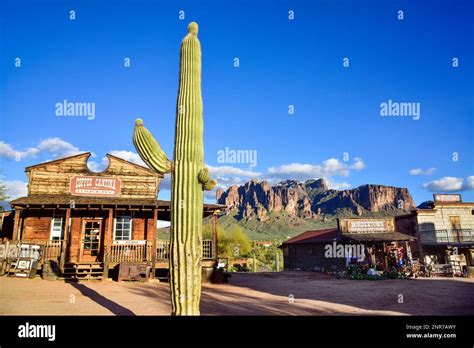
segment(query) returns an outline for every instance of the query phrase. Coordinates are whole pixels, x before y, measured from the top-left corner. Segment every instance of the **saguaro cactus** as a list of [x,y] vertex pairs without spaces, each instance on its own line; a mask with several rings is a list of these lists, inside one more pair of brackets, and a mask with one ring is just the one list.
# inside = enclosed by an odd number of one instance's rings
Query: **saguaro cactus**
[[201,292],[201,282],[203,190],[212,190],[218,182],[210,179],[208,169],[204,167],[203,128],[201,85],[201,50],[198,38],[198,24],[193,22],[188,25],[188,33],[182,41],[180,52],[180,72],[178,97],[177,101],[174,156],[174,162],[170,161],[158,143],[144,126],[142,120],[136,119],[133,142],[138,152],[145,163],[158,173],[172,173],[171,222],[170,283],[173,315],[199,315],[199,307]]

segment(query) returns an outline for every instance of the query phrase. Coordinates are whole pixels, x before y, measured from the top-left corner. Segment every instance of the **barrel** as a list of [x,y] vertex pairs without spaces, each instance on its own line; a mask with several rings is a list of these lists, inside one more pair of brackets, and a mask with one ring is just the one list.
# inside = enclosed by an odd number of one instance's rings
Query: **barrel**
[[55,280],[58,278],[59,270],[57,262],[53,261],[47,261],[43,264],[42,269],[42,279],[47,280]]

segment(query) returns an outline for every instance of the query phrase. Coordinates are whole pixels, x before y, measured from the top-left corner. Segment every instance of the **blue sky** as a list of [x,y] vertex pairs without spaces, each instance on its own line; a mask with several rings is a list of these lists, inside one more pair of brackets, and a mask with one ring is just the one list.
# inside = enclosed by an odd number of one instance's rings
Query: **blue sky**
[[[5,1],[0,2],[0,169],[13,197],[25,191],[25,166],[83,151],[92,151],[95,156],[89,166],[96,169],[104,166],[103,158],[108,151],[134,161],[138,161],[131,137],[135,118],[141,117],[170,157],[173,151],[175,112],[178,82],[179,46],[189,21],[197,21],[203,54],[203,89],[206,162],[223,187],[255,178],[276,182],[287,178],[304,179],[325,176],[332,187],[342,189],[369,183],[408,187],[417,204],[432,197],[432,192],[462,192],[464,201],[474,201],[473,139],[474,94],[474,6],[472,1],[190,1]],[[95,117],[58,117],[55,113],[55,104],[64,101],[95,103]],[[380,104],[389,101],[420,104],[420,117],[381,117]],[[258,163],[218,163],[218,151],[226,149],[256,151]],[[165,181],[161,198],[170,198]],[[124,58],[130,58],[130,67],[124,67]],[[343,58],[349,58],[349,67],[343,67]],[[70,20],[70,10],[75,11],[76,20]],[[398,10],[403,10],[403,20],[398,19]],[[294,20],[289,20],[289,11],[294,11]],[[458,67],[453,67],[453,57],[458,59]],[[16,58],[21,58],[21,66],[15,66]],[[289,113],[289,105],[294,105],[294,114]],[[178,18],[182,9],[185,19]]]

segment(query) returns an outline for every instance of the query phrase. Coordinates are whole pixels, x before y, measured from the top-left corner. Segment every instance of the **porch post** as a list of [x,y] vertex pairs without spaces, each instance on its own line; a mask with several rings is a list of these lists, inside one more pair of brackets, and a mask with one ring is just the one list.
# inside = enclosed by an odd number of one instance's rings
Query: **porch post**
[[15,208],[15,212],[14,221],[13,231],[12,240],[19,240],[19,234],[20,220],[21,210]]
[[155,279],[156,263],[156,247],[157,229],[158,213],[158,209],[156,206],[153,210],[153,227],[151,235],[153,239],[152,240],[152,253],[151,257],[152,263],[152,270],[151,279]]
[[384,257],[385,263],[385,268],[388,272],[389,267],[388,266],[388,262],[387,249],[386,242],[383,242]]
[[102,280],[106,280],[108,277],[109,266],[108,263],[108,251],[112,238],[112,226],[114,221],[113,220],[113,208],[108,208],[107,228],[104,239],[104,252],[103,261],[104,259],[103,266],[103,273]]
[[213,215],[213,258],[216,264],[215,266],[217,266],[218,254],[218,249],[217,242],[218,244],[217,230],[218,218],[219,210],[214,210]]
[[412,259],[409,255],[409,242],[407,241],[405,241],[405,247],[406,251],[405,251],[407,262],[408,260],[411,264]]
[[71,215],[71,208],[67,208],[66,210],[65,221],[64,220],[65,225],[64,234],[64,238],[61,242],[60,263],[60,268],[61,272],[63,271],[65,263],[66,254],[66,250],[69,246],[67,241],[69,240],[69,222]]

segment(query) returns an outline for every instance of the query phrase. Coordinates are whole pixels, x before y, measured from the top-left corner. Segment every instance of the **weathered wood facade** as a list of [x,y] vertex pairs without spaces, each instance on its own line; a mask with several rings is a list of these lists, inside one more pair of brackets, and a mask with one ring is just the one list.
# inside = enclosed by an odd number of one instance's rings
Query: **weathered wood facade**
[[[373,266],[378,266],[387,271],[391,266],[388,256],[395,253],[400,247],[404,250],[403,258],[408,259],[408,250],[412,250],[416,237],[396,231],[394,218],[357,218],[338,218],[337,228],[312,231],[307,231],[284,242],[280,247],[284,253],[284,270],[307,270],[328,271],[337,270],[342,271],[348,262],[352,259],[359,259],[359,263],[365,260]],[[393,258],[393,263],[399,262],[400,257],[397,253]]]
[[[122,263],[140,263],[149,265],[153,271],[157,268],[168,268],[168,241],[157,241],[157,220],[170,220],[170,211],[169,202],[157,200],[159,186],[162,176],[146,168],[108,154],[109,165],[103,172],[97,173],[91,172],[86,165],[91,153],[85,153],[77,155],[28,167],[25,170],[28,177],[28,196],[13,200],[11,204],[14,210],[13,229],[13,240],[30,241],[45,245],[44,261],[54,260],[58,262],[61,273],[66,276],[76,276],[81,268],[87,276],[107,276],[109,271]],[[215,265],[217,258],[216,241],[203,241],[203,267],[209,272]],[[208,216],[220,207],[216,205],[205,205],[203,215]]]
[[418,237],[417,255],[424,263],[436,268],[438,265],[451,264],[455,273],[474,277],[474,202],[463,202],[460,194],[434,194],[434,200],[423,204],[421,208],[417,208],[409,214],[395,217],[397,229],[405,233]]

